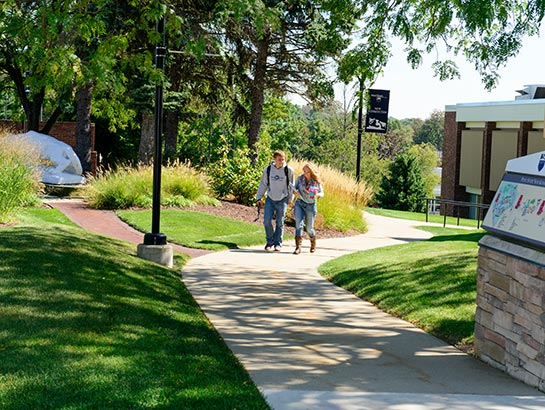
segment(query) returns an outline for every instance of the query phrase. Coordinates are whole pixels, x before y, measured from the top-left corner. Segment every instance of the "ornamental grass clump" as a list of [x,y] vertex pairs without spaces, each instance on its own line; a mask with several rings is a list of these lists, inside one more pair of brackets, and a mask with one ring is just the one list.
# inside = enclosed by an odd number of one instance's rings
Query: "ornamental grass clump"
[[[363,211],[372,197],[373,193],[371,186],[362,181],[358,182],[353,178],[331,167],[324,165],[314,165],[322,180],[322,184],[325,195],[318,200],[318,213],[322,215],[324,219],[324,226],[345,232],[349,230],[366,231],[367,227],[363,215]],[[307,162],[302,160],[290,160],[289,164],[294,169],[295,177],[301,174],[303,167]]]
[[[102,170],[94,177],[90,178],[88,187],[80,192],[88,201],[92,207],[100,209],[113,209],[146,208],[152,206],[153,184],[153,167],[140,165],[135,167],[131,166],[122,166],[115,169]],[[210,189],[205,178],[196,171],[183,164],[177,162],[163,167],[161,174],[161,204],[165,206],[192,206],[198,204],[216,204],[217,201],[210,196]]]
[[195,204],[210,205],[219,205],[218,201],[212,197],[212,191],[205,176],[194,169],[177,161],[162,169],[162,187],[165,197],[165,205],[176,206],[191,206]]
[[38,203],[38,195],[40,191],[40,181],[38,169],[39,163],[39,156],[36,150],[27,144],[18,141],[15,143],[4,135],[0,135],[0,223],[10,222],[18,209]]

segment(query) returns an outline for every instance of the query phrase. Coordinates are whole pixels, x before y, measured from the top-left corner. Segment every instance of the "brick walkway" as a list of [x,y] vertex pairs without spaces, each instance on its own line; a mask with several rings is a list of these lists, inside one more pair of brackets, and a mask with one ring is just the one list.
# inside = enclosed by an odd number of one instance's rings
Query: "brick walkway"
[[[143,243],[144,234],[138,231],[119,219],[114,211],[92,209],[82,200],[55,200],[45,200],[46,204],[59,210],[75,223],[86,230],[99,234],[116,238],[136,244]],[[211,251],[198,249],[189,248],[175,244],[171,244],[176,251],[185,253],[192,257],[196,257],[211,253]]]

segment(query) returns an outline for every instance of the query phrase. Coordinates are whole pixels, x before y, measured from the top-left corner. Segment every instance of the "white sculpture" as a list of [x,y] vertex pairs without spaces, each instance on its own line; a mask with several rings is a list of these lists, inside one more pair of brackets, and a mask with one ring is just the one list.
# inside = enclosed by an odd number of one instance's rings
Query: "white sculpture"
[[40,169],[42,173],[41,178],[43,183],[58,185],[76,185],[86,183],[86,178],[81,175],[83,171],[80,161],[71,146],[51,136],[32,131],[22,134],[15,134],[11,137],[20,139],[29,145],[36,148],[39,154],[41,162]]

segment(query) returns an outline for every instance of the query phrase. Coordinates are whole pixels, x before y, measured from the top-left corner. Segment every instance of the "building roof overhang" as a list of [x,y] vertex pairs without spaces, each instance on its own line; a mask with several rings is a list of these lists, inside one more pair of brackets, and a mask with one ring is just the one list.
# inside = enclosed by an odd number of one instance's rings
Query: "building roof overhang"
[[486,122],[499,121],[504,122],[509,121],[524,122],[522,121],[534,122],[539,121],[543,122],[545,118],[545,99],[535,99],[533,100],[516,100],[495,102],[461,103],[453,105],[447,105],[444,111],[451,112],[456,111],[456,121],[461,122],[485,121]]

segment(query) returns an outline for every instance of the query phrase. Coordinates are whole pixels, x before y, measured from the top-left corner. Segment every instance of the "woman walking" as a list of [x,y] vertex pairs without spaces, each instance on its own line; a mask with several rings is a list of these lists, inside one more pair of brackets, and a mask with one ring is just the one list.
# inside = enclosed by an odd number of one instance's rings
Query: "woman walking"
[[323,191],[320,178],[315,169],[309,164],[305,164],[303,168],[303,173],[296,180],[294,187],[294,194],[296,197],[296,201],[294,205],[295,227],[296,228],[295,235],[296,247],[293,253],[298,255],[301,251],[302,237],[303,227],[308,234],[311,242],[310,252],[315,252],[316,246],[316,239],[314,226],[317,210],[316,199],[323,196]]

